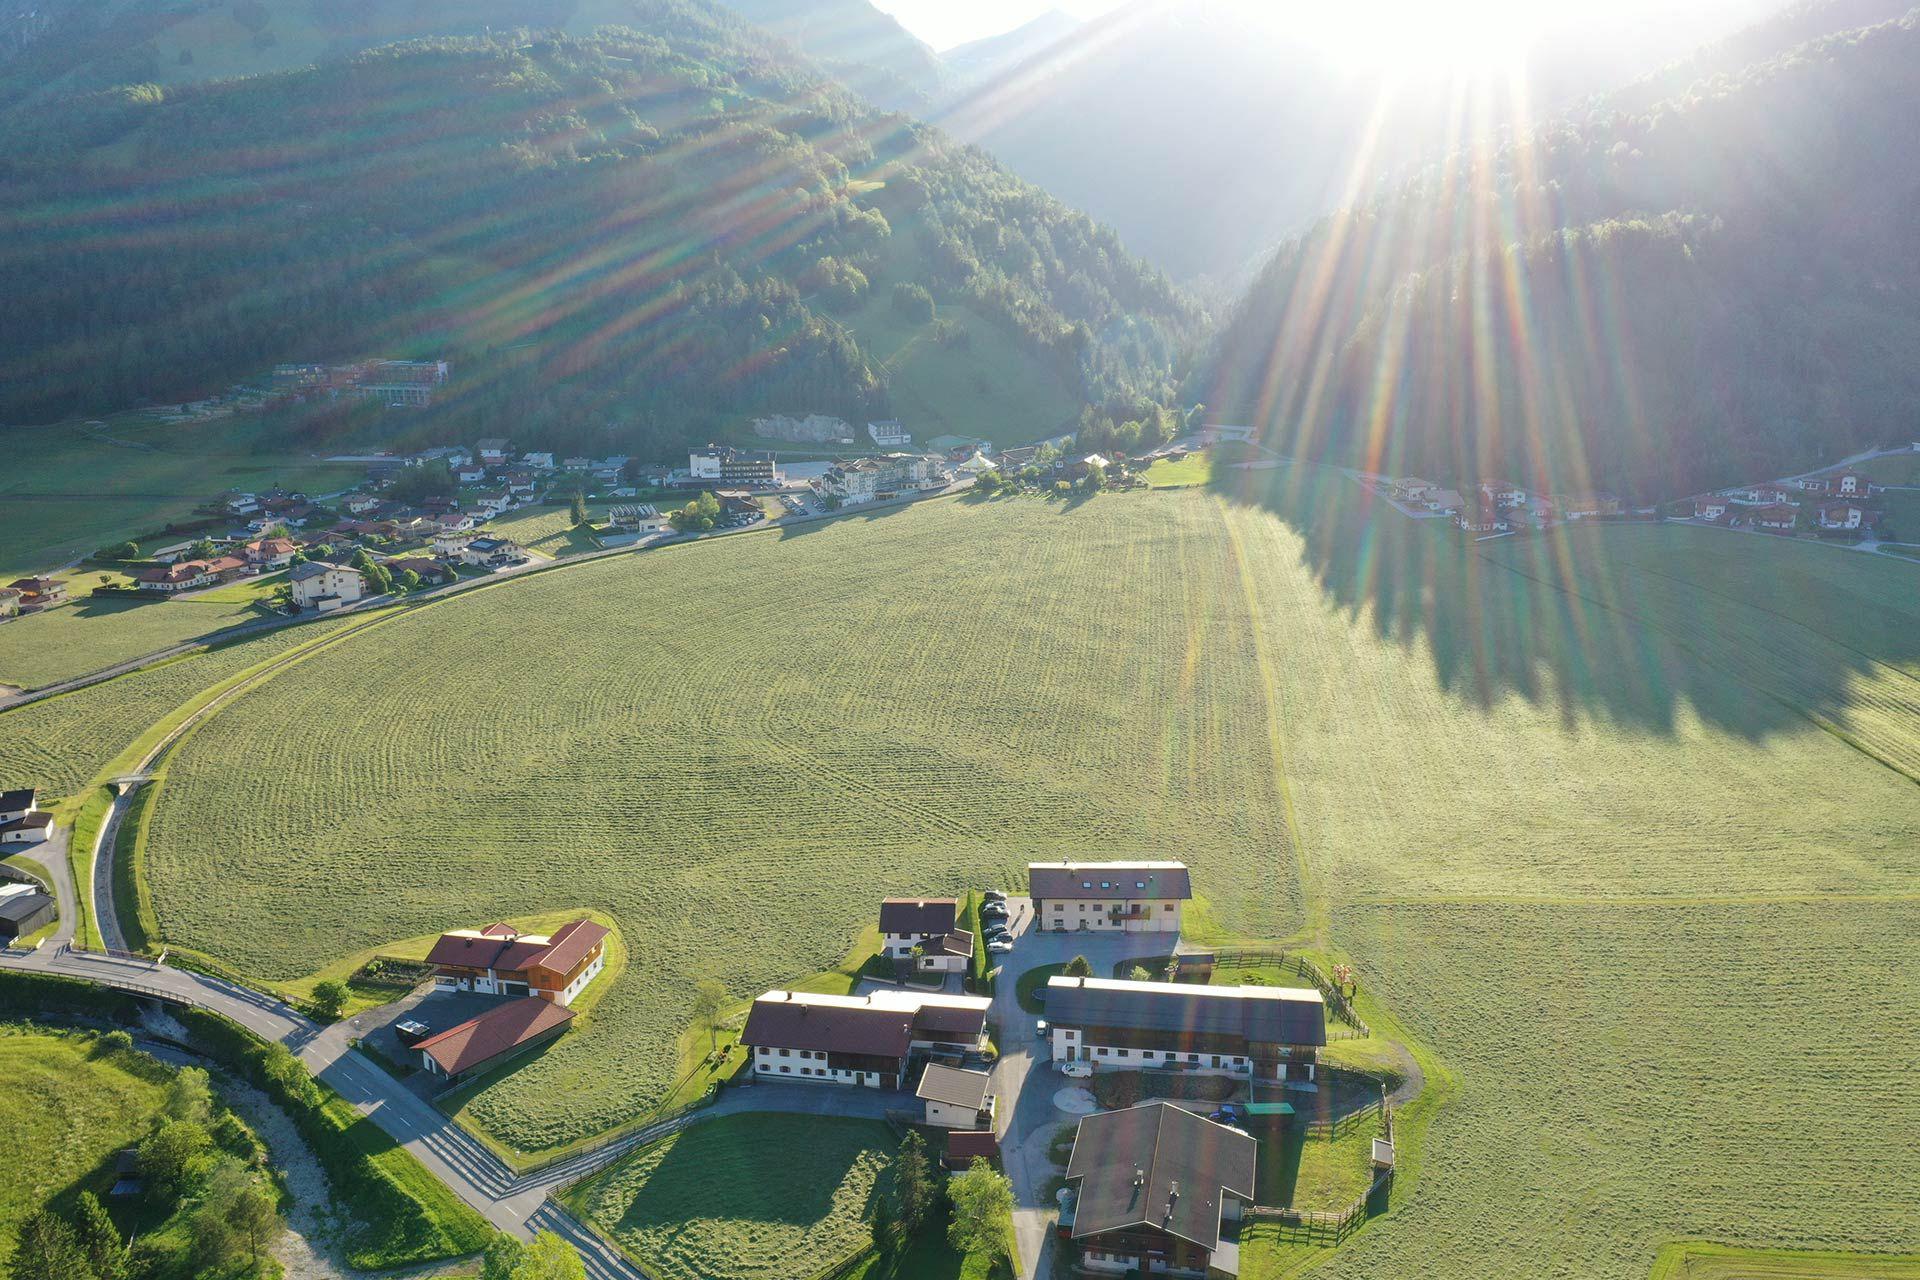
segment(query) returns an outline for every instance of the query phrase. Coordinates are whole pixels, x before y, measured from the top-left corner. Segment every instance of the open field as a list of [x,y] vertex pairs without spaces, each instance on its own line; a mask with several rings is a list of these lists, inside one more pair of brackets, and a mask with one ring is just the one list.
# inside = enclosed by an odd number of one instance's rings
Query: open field
[[1141,474],[1155,488],[1179,487],[1209,484],[1213,477],[1212,459],[1207,452],[1195,450],[1182,459],[1161,459],[1150,464]]
[[364,468],[323,463],[277,450],[261,438],[262,426],[255,418],[222,418],[200,423],[170,424],[138,415],[122,415],[95,429],[75,424],[5,428],[7,466],[0,476],[0,581],[74,561],[107,544],[157,530],[171,520],[190,518],[195,507],[228,488],[257,490],[279,486],[316,493],[340,490],[364,475]]
[[[587,530],[575,528],[572,522],[570,503],[557,506],[537,506],[522,509],[491,520],[484,527],[484,534],[512,539],[536,554],[548,558],[557,558],[598,549]],[[604,507],[589,507],[589,517],[596,522],[605,523],[607,514]]]
[[175,660],[116,679],[0,713],[0,779],[11,785],[38,785],[44,801],[76,794],[144,731],[200,691],[299,644],[308,643],[336,629],[345,619],[296,627]]
[[877,1121],[780,1114],[727,1116],[699,1123],[642,1148],[567,1194],[567,1204],[610,1236],[659,1280],[785,1280],[823,1270],[866,1249],[872,1242],[871,1210],[898,1143],[888,1126]]
[[[264,978],[300,977],[346,952],[477,918],[587,903],[620,920],[635,959],[589,1027],[470,1102],[470,1117],[522,1148],[562,1143],[645,1110],[671,1078],[691,980],[712,973],[742,996],[834,961],[884,892],[929,893],[1013,880],[1025,859],[1151,851],[1195,864],[1203,942],[1306,932],[1458,1076],[1391,1214],[1344,1246],[1332,1274],[1643,1276],[1664,1241],[1705,1236],[1890,1251],[1920,1246],[1906,1144],[1920,1128],[1910,1048],[1920,996],[1904,954],[1920,923],[1920,789],[1905,772],[1920,763],[1920,577],[1894,560],[1687,528],[1619,527],[1475,546],[1400,518],[1372,522],[1346,480],[1284,469],[1257,475],[1262,492],[1134,492],[1073,503],[947,503],[583,566],[432,605],[307,660],[237,699],[181,745],[154,811],[148,862],[162,929]],[[425,709],[383,697],[425,654],[456,670],[519,664],[543,677],[536,697],[511,684]],[[1292,1249],[1276,1243],[1248,1266],[1277,1275]],[[239,858],[252,875],[213,876]]]
[[163,1088],[147,1075],[130,1073],[121,1058],[91,1056],[88,1037],[24,1033],[0,1028],[0,1135],[16,1158],[9,1161],[9,1175],[0,1181],[0,1268],[4,1268],[13,1251],[15,1228],[27,1214],[56,1200],[64,1211],[67,1198],[86,1188],[102,1195],[113,1180],[111,1164],[116,1151],[144,1136],[163,1106]]
[[62,607],[12,620],[0,628],[0,682],[26,688],[37,688],[114,665],[239,624],[272,616],[268,603],[275,589],[287,582],[284,572],[240,580],[173,599],[96,599],[83,594],[94,580],[93,574],[78,575],[74,589],[79,598]]

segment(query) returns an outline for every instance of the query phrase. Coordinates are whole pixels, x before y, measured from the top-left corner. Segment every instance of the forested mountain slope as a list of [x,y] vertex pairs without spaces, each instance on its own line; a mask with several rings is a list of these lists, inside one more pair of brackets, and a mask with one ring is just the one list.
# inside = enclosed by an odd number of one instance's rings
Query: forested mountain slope
[[928,46],[866,0],[722,0],[728,7],[773,34],[790,41],[849,87],[880,107],[907,111],[923,116],[946,82],[946,71],[940,58]]
[[1282,250],[1233,315],[1193,391],[1222,416],[1248,416],[1290,450],[1400,471],[1464,478],[1501,471],[1558,487],[1611,487],[1643,500],[1681,495],[1708,485],[1795,470],[1875,444],[1920,436],[1920,217],[1920,9],[1899,21],[1825,37],[1735,75],[1721,75],[1644,111],[1561,122],[1512,147],[1458,154],[1379,201],[1332,217]]
[[[621,0],[645,32],[449,39],[387,47],[313,69],[209,84],[125,88],[16,107],[0,145],[0,196],[14,230],[0,246],[0,421],[38,419],[192,396],[278,361],[397,354],[446,356],[462,375],[452,414],[462,433],[546,439],[557,448],[679,440],[756,411],[886,415],[890,370],[867,346],[921,351],[963,401],[1022,379],[1051,386],[1058,413],[1115,393],[1162,394],[1198,315],[1162,276],[1128,257],[1112,234],[940,133],[874,111],[734,14],[685,0]],[[931,292],[941,319],[918,307],[889,305],[896,285]]]

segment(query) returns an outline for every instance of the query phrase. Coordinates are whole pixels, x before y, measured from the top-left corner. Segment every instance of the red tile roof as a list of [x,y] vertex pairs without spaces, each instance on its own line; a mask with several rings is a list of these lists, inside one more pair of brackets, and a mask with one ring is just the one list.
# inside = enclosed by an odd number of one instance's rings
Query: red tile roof
[[551,936],[549,947],[544,954],[529,964],[529,968],[540,969],[563,977],[577,968],[608,935],[609,929],[583,918],[565,925]]
[[448,1076],[464,1073],[562,1027],[574,1017],[573,1010],[539,997],[528,997],[500,1006],[478,1017],[420,1042],[417,1048],[431,1057]]

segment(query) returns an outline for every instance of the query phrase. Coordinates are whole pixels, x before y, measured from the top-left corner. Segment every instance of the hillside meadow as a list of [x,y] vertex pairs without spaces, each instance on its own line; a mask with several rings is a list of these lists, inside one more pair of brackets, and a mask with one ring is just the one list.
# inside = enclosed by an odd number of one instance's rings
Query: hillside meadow
[[[583,1031],[502,1075],[464,1113],[509,1144],[537,1151],[642,1113],[667,1091],[692,980],[712,973],[739,996],[831,965],[883,895],[1015,882],[1026,859],[1154,852],[1195,866],[1201,938],[1320,936],[1458,1077],[1399,1209],[1335,1256],[1338,1274],[1644,1276],[1661,1242],[1702,1236],[1892,1251],[1920,1247],[1915,1225],[1892,1205],[1919,1192],[1897,1147],[1920,1126],[1908,1077],[1920,993],[1905,962],[1920,855],[1920,790],[1907,774],[1920,743],[1915,569],[1894,561],[1695,529],[1622,527],[1478,546],[1367,506],[1343,477],[1286,470],[1227,478],[1259,488],[1143,491],[1074,503],[953,501],[581,566],[434,604],[311,657],[236,699],[181,744],[153,812],[146,861],[163,933],[266,979],[293,980],[352,950],[495,917],[586,904],[620,920],[633,962]],[[426,663],[497,674],[442,700],[390,696]]]
[[274,573],[164,599],[97,599],[87,595],[99,575],[82,573],[72,580],[76,598],[65,606],[15,619],[0,628],[0,682],[24,688],[39,688],[206,637],[232,627],[272,617],[271,597],[287,581],[285,573]]

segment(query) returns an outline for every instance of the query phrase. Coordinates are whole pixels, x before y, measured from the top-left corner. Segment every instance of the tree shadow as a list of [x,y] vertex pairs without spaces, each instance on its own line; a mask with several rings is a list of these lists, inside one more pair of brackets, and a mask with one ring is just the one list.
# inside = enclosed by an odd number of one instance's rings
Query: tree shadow
[[[1555,709],[1568,724],[1592,716],[1662,734],[1672,733],[1687,711],[1721,730],[1752,740],[1814,721],[1841,731],[1856,746],[1920,781],[1920,576],[1883,558],[1754,534],[1670,523],[1597,521],[1479,542],[1444,519],[1413,519],[1349,473],[1308,464],[1287,464],[1268,470],[1220,469],[1210,488],[1231,504],[1272,513],[1298,537],[1300,561],[1328,600],[1383,641],[1428,655],[1442,688],[1482,711],[1514,696]],[[1871,716],[1862,715],[1862,678],[1875,683]]]

